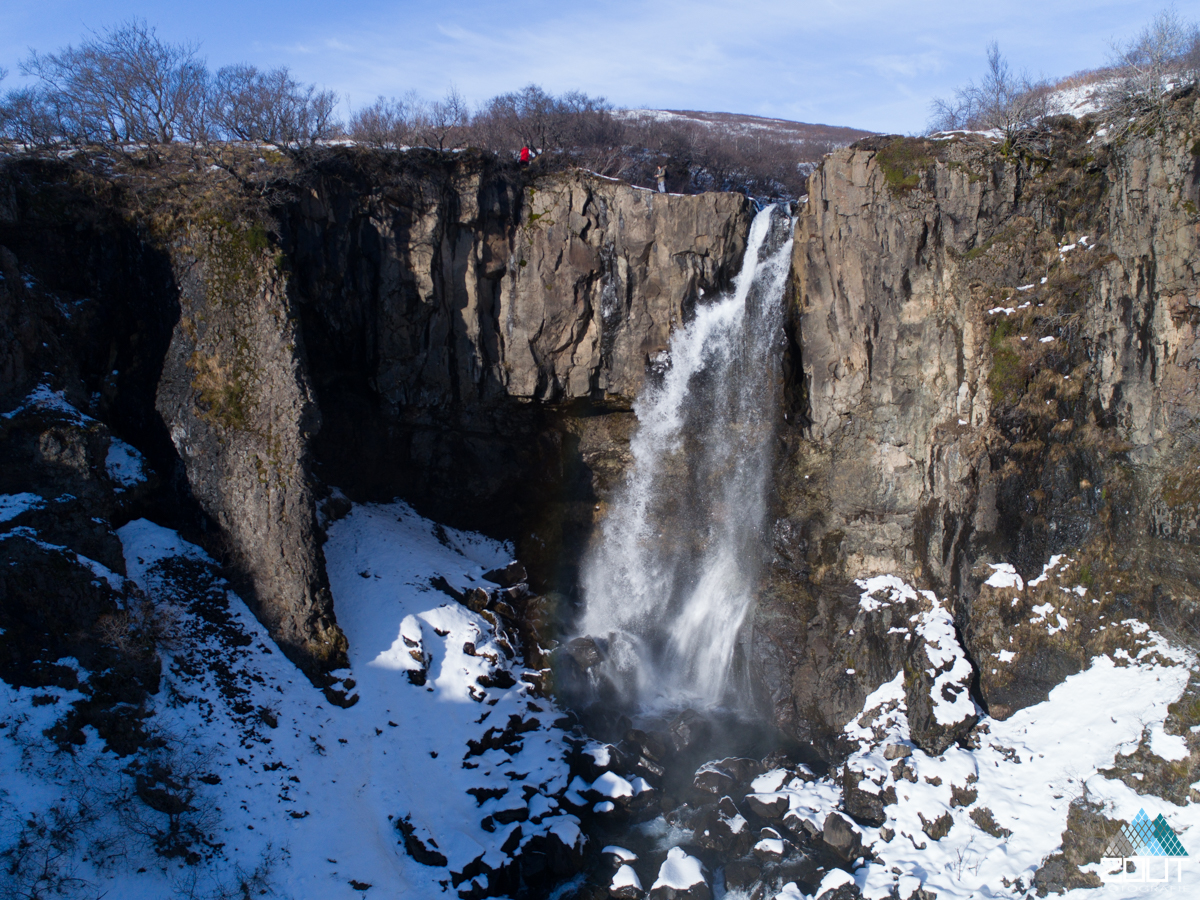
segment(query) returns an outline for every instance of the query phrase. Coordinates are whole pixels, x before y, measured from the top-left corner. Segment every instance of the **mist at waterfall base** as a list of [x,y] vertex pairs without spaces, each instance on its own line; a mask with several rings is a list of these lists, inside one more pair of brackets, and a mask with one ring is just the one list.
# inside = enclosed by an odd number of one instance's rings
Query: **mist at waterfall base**
[[668,351],[658,360],[634,409],[639,422],[631,444],[634,464],[611,505],[597,539],[584,563],[581,580],[584,604],[572,639],[564,646],[555,675],[561,693],[572,705],[610,723],[604,730],[619,733],[629,724],[662,723],[686,709],[684,727],[707,733],[703,742],[711,746],[717,721],[743,717],[752,707],[744,648],[746,620],[753,606],[770,484],[781,383],[780,359],[783,342],[783,295],[788,273],[793,223],[784,207],[768,207],[756,215],[750,230],[743,264],[730,292],[697,306],[692,321],[673,333]]

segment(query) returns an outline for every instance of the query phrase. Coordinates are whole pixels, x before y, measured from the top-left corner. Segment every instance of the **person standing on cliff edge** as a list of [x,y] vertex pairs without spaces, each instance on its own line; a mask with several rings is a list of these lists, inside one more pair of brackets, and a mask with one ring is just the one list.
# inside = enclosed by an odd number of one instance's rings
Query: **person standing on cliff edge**
[[665,166],[659,165],[655,172],[655,177],[657,181],[657,188],[659,193],[666,193],[666,176],[667,172]]

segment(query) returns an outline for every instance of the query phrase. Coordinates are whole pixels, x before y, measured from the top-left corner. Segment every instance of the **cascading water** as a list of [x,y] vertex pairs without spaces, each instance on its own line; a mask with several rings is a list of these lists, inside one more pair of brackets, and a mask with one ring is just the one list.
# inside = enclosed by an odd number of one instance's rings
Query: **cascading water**
[[648,709],[720,705],[737,686],[735,655],[744,620],[751,608],[766,509],[780,387],[779,359],[782,342],[783,294],[789,266],[792,222],[783,209],[769,206],[752,223],[743,265],[731,293],[697,309],[693,321],[672,335],[667,367],[661,378],[647,385],[634,407],[639,423],[631,444],[634,463],[606,518],[597,544],[585,562],[582,580],[585,608],[579,630],[602,644],[605,660],[589,674],[619,700]]

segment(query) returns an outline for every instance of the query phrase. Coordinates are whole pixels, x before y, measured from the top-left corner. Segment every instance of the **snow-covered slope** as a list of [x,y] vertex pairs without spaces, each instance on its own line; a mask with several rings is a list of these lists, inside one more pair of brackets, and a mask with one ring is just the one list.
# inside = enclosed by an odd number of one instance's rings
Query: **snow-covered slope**
[[583,842],[576,819],[556,808],[567,783],[564,733],[551,725],[560,714],[548,700],[535,698],[500,630],[429,584],[436,576],[459,588],[479,585],[484,572],[510,562],[511,548],[479,536],[440,528],[399,504],[358,507],[332,526],[325,550],[340,621],[351,642],[351,671],[339,673],[358,700],[347,709],[332,705],[284,658],[238,596],[220,578],[213,560],[171,531],[140,519],[120,529],[130,579],[150,598],[159,626],[162,679],[144,726],[151,737],[137,753],[118,759],[88,727],[85,743],[64,754],[44,734],[80,692],[53,688],[15,689],[0,683],[5,709],[0,735],[2,846],[28,845],[54,872],[39,887],[128,898],[242,896],[242,886],[290,897],[355,897],[371,886],[372,896],[456,896],[452,881],[486,885],[487,871],[501,869],[534,841],[569,853]]
[[[920,888],[942,898],[1023,897],[1035,888],[1035,874],[1067,844],[1092,841],[1098,854],[1109,836],[1073,832],[1072,808],[1114,822],[1132,822],[1142,809],[1152,820],[1162,814],[1185,847],[1200,848],[1200,803],[1179,805],[1156,795],[1147,776],[1137,771],[1131,777],[1147,791],[1135,791],[1118,772],[1119,758],[1136,754],[1172,765],[1189,756],[1185,738],[1164,731],[1164,721],[1196,670],[1192,653],[1172,646],[1139,621],[1131,620],[1112,626],[1125,630],[1124,646],[1092,660],[1089,667],[1056,687],[1045,702],[1022,709],[1003,722],[984,716],[966,746],[953,746],[937,757],[921,751],[910,735],[903,671],[870,695],[844,733],[854,749],[844,768],[855,777],[844,780],[842,770],[813,781],[783,769],[768,771],[752,784],[759,802],[788,801],[783,820],[795,832],[821,833],[830,815],[846,809],[874,807],[879,826],[850,823],[861,842],[861,858],[851,867],[856,886],[868,900],[897,896],[906,900]],[[1114,867],[1097,862],[1078,866],[1084,877],[1093,876],[1101,886],[1069,891],[1067,896],[1103,900],[1141,896],[1147,885],[1121,882],[1109,872]],[[1185,862],[1160,889],[1191,897],[1200,889],[1200,868]],[[867,590],[913,591],[893,577],[861,583]],[[794,885],[778,896],[785,899],[805,896]],[[1044,869],[1038,886],[1053,878]]]

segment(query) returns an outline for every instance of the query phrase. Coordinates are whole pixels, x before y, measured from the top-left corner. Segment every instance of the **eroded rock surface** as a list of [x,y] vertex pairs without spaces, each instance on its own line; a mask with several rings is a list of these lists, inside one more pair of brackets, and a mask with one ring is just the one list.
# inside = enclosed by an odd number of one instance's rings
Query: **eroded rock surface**
[[[1018,609],[1004,609],[982,584],[992,573],[985,563],[1008,564],[1027,580],[1036,577],[1052,554],[1070,552],[1085,583],[1112,590],[1113,602],[1172,618],[1195,608],[1197,575],[1195,422],[1200,418],[1197,251],[1200,179],[1191,136],[1198,117],[1196,92],[1177,95],[1165,130],[1136,124],[1116,135],[1097,132],[1092,121],[1056,120],[1015,155],[976,137],[934,141],[876,137],[830,155],[812,179],[794,245],[789,391],[769,571],[756,619],[756,654],[763,690],[778,722],[802,738],[836,731],[863,697],[896,669],[895,636],[864,631],[851,580],[894,573],[945,597],[975,668],[984,668],[978,698],[1002,716],[1033,702],[1090,658],[1088,648],[1103,643],[1064,609],[1071,626],[1059,630],[1057,609],[1038,620],[1041,638],[1024,646],[1019,674],[995,662],[1013,635]],[[1022,615],[1038,603],[1021,598]],[[1096,624],[1099,610],[1078,619]]]

